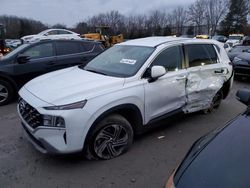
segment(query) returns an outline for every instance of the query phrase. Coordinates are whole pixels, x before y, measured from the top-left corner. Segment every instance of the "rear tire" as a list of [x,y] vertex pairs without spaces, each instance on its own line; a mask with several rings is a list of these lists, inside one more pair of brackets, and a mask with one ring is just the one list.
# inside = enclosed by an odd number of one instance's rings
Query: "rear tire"
[[223,98],[223,94],[221,90],[217,92],[213,98],[212,103],[211,102],[210,107],[204,110],[203,111],[204,115],[205,114],[211,113],[214,109],[218,109],[220,105]]
[[12,86],[9,82],[2,80],[0,80],[0,106],[8,104],[13,98],[14,96],[14,90]]
[[133,141],[133,130],[130,124],[123,116],[116,114],[107,117],[102,120],[98,123],[96,125],[91,131],[89,135],[88,136],[85,155],[86,154],[87,159],[97,159],[108,160],[119,156],[127,151],[131,145]]

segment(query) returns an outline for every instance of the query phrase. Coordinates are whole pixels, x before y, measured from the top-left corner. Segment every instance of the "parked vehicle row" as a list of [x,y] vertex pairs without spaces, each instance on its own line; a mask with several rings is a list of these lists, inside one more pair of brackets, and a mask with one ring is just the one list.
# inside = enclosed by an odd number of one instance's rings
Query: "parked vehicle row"
[[236,76],[241,76],[239,77],[246,76],[250,76],[250,46],[246,46],[238,45],[239,46],[234,46],[228,53],[228,55],[230,59],[233,64],[234,71]]
[[47,153],[69,153],[83,151],[88,158],[109,159],[116,157],[127,151],[132,144],[134,136],[153,126],[155,121],[180,113],[190,113],[202,110],[206,112],[218,107],[222,99],[226,98],[232,83],[232,67],[222,44],[211,40],[199,40],[170,37],[150,37],[142,39],[132,40],[113,46],[96,57],[85,66],[82,65],[50,73],[36,78],[29,82],[19,91],[20,99],[18,105],[18,112],[22,121],[22,125],[29,139],[40,152]]
[[87,63],[94,57],[105,50],[101,43],[96,42],[92,41],[76,40],[50,40],[42,41],[44,40],[36,42],[22,45],[8,54],[4,56],[0,59],[0,106],[8,103],[12,101],[13,97],[17,94],[17,92],[25,83],[34,78],[45,73],[81,64],[85,65]]
[[249,124],[250,118],[250,90],[245,89],[237,92],[237,99],[248,106],[246,111],[242,113],[232,120],[225,126],[217,129],[211,132],[197,140],[190,149],[183,160],[180,165],[169,179],[165,188],[198,188],[225,187],[229,188],[242,187],[249,187],[250,152],[248,144],[250,140],[249,133],[250,135],[250,128]]

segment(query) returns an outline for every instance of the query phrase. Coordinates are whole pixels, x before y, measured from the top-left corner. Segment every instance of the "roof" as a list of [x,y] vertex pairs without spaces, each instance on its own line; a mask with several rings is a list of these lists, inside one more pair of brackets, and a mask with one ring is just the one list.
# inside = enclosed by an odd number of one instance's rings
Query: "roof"
[[167,37],[161,36],[163,37],[150,37],[137,39],[131,40],[129,40],[127,41],[119,44],[124,45],[129,45],[140,46],[155,47],[164,43],[177,41],[181,41],[188,40],[184,38],[172,37]]
[[188,38],[172,37],[163,36],[159,37],[150,37],[137,39],[131,40],[129,40],[125,42],[117,44],[118,45],[127,45],[151,47],[155,47],[160,45],[162,44],[174,42],[195,42],[200,43],[198,42],[207,43],[215,43],[214,40],[202,39],[192,39]]

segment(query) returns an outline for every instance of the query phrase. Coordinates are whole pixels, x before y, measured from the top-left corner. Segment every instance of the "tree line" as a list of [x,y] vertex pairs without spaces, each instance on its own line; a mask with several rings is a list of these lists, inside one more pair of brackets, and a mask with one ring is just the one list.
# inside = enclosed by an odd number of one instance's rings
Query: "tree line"
[[182,6],[177,7],[170,12],[168,12],[161,10],[153,10],[144,14],[125,16],[118,11],[114,10],[96,15],[76,24],[74,28],[68,28],[63,24],[58,24],[51,26],[45,24],[39,21],[31,20],[33,19],[20,18],[13,16],[0,16],[0,22],[6,26],[7,34],[7,38],[19,38],[25,35],[35,34],[48,28],[62,28],[69,29],[81,34],[96,31],[96,26],[109,26],[109,32],[112,36],[120,33],[124,34],[125,38],[131,39],[155,35],[160,35],[164,36],[171,35],[180,35],[185,34],[189,35],[204,34],[212,35],[217,34],[229,35],[231,33],[244,33],[250,35],[250,28],[247,21],[247,16],[249,15],[250,5],[249,0],[196,0],[195,2],[186,7]]

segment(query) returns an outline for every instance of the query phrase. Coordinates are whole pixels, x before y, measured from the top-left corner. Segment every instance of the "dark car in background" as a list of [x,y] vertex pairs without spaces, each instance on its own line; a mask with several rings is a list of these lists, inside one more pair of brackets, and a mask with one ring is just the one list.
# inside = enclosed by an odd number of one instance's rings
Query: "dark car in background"
[[0,59],[0,106],[9,103],[13,98],[17,92],[20,87],[30,80],[40,75],[53,71],[77,65],[81,64],[85,65],[92,59],[99,54],[104,51],[104,47],[101,43],[93,41],[79,40],[62,40],[45,40],[39,41],[34,43],[24,44],[20,46],[16,49]]
[[225,127],[219,128],[202,137],[195,142],[178,168],[169,179],[166,188],[242,188],[246,188],[250,187],[250,183],[249,179],[250,175],[250,123],[250,90],[244,89],[237,92],[237,99],[248,106],[247,110],[239,115],[228,123]]
[[236,76],[250,76],[250,49],[247,50],[243,53],[242,53],[234,58],[232,62],[233,64],[233,68]]
[[229,39],[225,36],[221,35],[216,35],[211,38],[220,42],[224,43]]
[[238,45],[239,46],[234,46],[230,51],[229,49],[228,55],[231,61],[233,61],[233,60],[236,56],[240,55],[245,52],[245,51],[250,50],[250,46],[246,46]]
[[243,45],[250,45],[250,36],[245,36],[243,39]]

